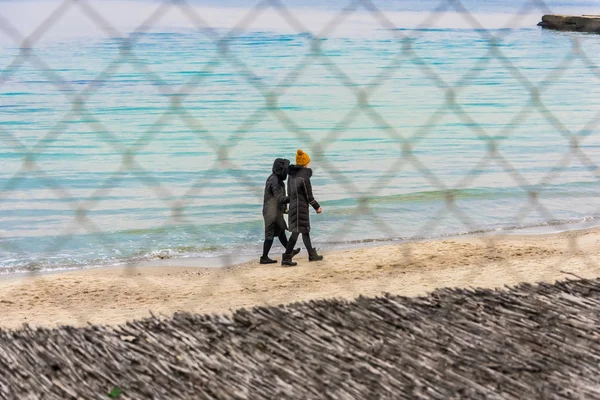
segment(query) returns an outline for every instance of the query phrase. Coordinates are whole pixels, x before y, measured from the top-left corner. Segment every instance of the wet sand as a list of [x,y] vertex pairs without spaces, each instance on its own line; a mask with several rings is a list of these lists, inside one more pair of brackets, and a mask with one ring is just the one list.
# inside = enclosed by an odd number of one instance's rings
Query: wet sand
[[0,327],[16,328],[25,323],[35,326],[102,324],[115,324],[150,316],[168,316],[179,311],[202,313],[220,313],[243,307],[283,304],[298,301],[332,297],[352,299],[360,295],[375,296],[386,292],[408,296],[423,295],[441,287],[474,287],[497,288],[522,282],[551,282],[575,277],[590,278],[600,276],[600,228],[541,235],[468,237],[381,246],[325,253],[325,261],[309,264],[305,250],[296,257],[297,267],[283,268],[276,264],[266,266],[253,262],[225,268],[158,266],[102,268],[0,279]]

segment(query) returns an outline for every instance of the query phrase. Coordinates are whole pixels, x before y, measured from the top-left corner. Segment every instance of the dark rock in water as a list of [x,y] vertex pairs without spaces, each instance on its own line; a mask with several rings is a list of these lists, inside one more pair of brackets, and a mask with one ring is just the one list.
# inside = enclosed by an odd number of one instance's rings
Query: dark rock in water
[[566,16],[568,15],[544,15],[541,22],[537,24],[543,28],[557,30],[595,33],[600,33],[600,15]]

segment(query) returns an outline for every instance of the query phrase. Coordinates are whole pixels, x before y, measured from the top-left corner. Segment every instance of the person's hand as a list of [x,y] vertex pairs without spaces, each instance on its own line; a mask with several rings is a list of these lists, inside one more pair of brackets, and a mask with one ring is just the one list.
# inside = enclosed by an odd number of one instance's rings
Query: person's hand
[[322,209],[320,206],[317,211],[316,210],[317,214],[321,214],[322,213]]

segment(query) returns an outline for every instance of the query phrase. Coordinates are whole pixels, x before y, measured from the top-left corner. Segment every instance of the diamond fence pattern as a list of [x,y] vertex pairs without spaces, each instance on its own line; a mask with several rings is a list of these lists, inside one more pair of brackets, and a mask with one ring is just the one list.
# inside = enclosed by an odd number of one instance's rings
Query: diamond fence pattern
[[[332,180],[337,181],[358,204],[354,213],[368,217],[388,237],[397,237],[394,226],[374,213],[368,199],[376,196],[409,167],[415,168],[430,185],[446,194],[444,206],[418,230],[413,239],[417,239],[434,230],[442,217],[453,216],[472,232],[479,227],[457,203],[453,193],[470,185],[491,163],[500,166],[528,196],[528,202],[514,214],[518,225],[532,212],[538,212],[548,220],[556,219],[543,204],[536,189],[549,185],[573,160],[577,160],[598,179],[598,167],[580,146],[600,124],[600,112],[578,132],[573,132],[546,107],[540,97],[550,84],[562,78],[574,60],[582,61],[600,81],[600,71],[580,46],[578,37],[572,37],[572,50],[540,84],[532,83],[499,47],[508,34],[507,30],[487,31],[460,0],[442,0],[420,24],[419,28],[431,27],[444,11],[456,11],[487,43],[488,53],[451,85],[412,47],[419,30],[402,31],[378,8],[376,0],[351,0],[318,32],[312,32],[281,0],[262,0],[248,7],[246,15],[227,33],[221,34],[210,26],[187,0],[165,0],[158,3],[154,12],[130,34],[121,32],[95,9],[92,0],[65,0],[27,38],[20,32],[16,22],[5,19],[0,8],[0,32],[21,48],[20,54],[0,73],[0,87],[27,62],[32,65],[68,99],[72,107],[56,125],[33,146],[27,146],[12,132],[0,126],[0,142],[22,154],[22,167],[0,192],[0,201],[27,176],[35,176],[60,198],[71,200],[76,217],[63,233],[64,241],[57,242],[51,250],[58,252],[73,233],[82,229],[93,235],[101,235],[88,215],[100,198],[110,193],[114,184],[125,171],[132,174],[160,199],[175,199],[166,204],[171,211],[171,217],[163,223],[166,228],[172,223],[191,224],[185,213],[190,196],[202,193],[216,171],[225,169],[260,202],[263,192],[252,186],[242,167],[229,158],[230,151],[240,145],[248,131],[268,117],[272,117],[305,144]],[[85,200],[79,201],[44,172],[36,160],[48,144],[65,133],[65,122],[74,117],[81,117],[98,138],[122,156],[121,163],[113,175]],[[75,90],[61,74],[54,72],[36,52],[36,43],[72,9],[78,10],[103,31],[107,37],[121,39],[119,55],[82,90]],[[176,9],[180,10],[199,31],[218,47],[218,56],[181,87],[170,86],[160,75],[139,61],[134,51],[140,34],[148,31],[168,13]],[[122,64],[128,64],[153,82],[158,93],[169,96],[170,104],[134,144],[127,145],[88,109],[87,103]],[[270,86],[264,83],[231,47],[230,43],[267,10],[274,11],[297,33],[311,32],[309,38],[311,51],[282,79]],[[387,68],[365,85],[360,85],[323,51],[321,39],[330,37],[354,12],[367,11],[380,26],[403,44]],[[186,109],[185,100],[201,86],[205,75],[222,65],[232,66],[265,100],[228,138],[218,139],[199,119]],[[279,103],[282,97],[314,62],[319,62],[355,96],[356,104],[320,141],[311,137]],[[189,188],[179,199],[136,160],[137,154],[156,139],[167,123],[179,121],[218,157]],[[347,129],[361,115],[385,129],[386,134],[397,146],[398,158],[367,189],[361,189],[328,158],[328,148],[346,135]],[[431,85],[438,88],[446,100],[440,108],[433,110],[425,124],[409,137],[405,136],[370,103],[376,91],[389,81],[402,65],[415,65]],[[457,100],[458,95],[471,84],[493,60],[498,61],[529,94],[529,102],[503,128],[501,137],[492,135],[467,112]],[[474,136],[487,142],[487,151],[476,166],[454,186],[447,185],[413,150],[428,136],[448,113],[457,117]],[[564,139],[568,151],[559,163],[539,182],[529,182],[501,152],[499,146],[534,112],[538,112]],[[551,13],[542,0],[531,0],[524,3],[507,24],[508,28],[517,25],[532,12]],[[143,286],[154,284],[137,274],[135,264],[130,264],[123,277]],[[586,258],[586,263],[596,266],[578,246],[575,238],[567,244],[565,260],[574,254]],[[188,301],[196,302],[209,295],[218,281],[207,281],[205,291],[193,295]],[[480,237],[490,251],[495,247],[496,237],[491,235]],[[341,280],[340,285],[357,294],[357,282]],[[13,245],[2,244],[2,251],[23,252]],[[405,260],[412,260],[412,248],[407,246]],[[350,229],[338,229],[340,242]],[[38,290],[47,290],[41,275]],[[84,323],[88,315],[75,315]]]

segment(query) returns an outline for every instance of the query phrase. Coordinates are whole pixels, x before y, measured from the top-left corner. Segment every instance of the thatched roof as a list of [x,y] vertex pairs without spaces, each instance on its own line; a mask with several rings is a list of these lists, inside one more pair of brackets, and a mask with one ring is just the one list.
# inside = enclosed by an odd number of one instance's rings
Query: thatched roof
[[402,398],[409,399],[492,398],[514,399],[600,398],[600,280],[583,280],[536,286],[524,285],[505,291],[443,289],[423,298],[388,297],[373,299],[362,298],[352,302],[330,300],[296,304],[284,307],[237,311],[232,317],[181,314],[169,320],[149,319],[117,327],[91,327],[8,331],[0,332],[0,395],[4,398],[108,398],[111,391],[114,397],[171,399],[182,398],[298,399],[313,398],[348,399]]

